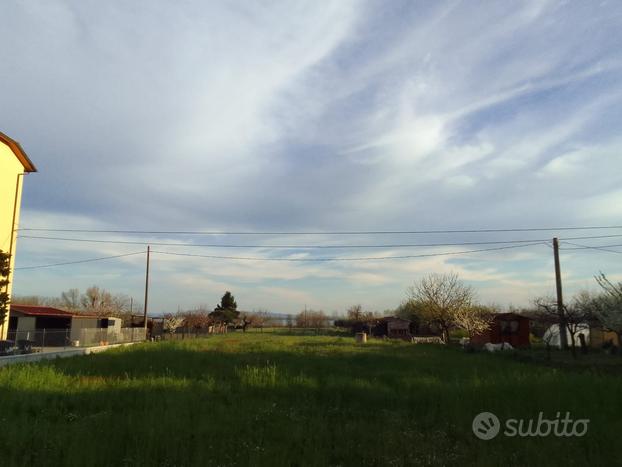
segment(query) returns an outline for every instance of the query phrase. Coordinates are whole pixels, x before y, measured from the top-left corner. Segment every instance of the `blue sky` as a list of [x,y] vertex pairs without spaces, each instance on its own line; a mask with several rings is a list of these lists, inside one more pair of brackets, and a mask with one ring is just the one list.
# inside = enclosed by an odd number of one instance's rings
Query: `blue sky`
[[[622,5],[618,2],[297,2],[34,1],[1,3],[0,130],[19,140],[40,170],[26,179],[21,227],[40,228],[278,231],[407,230],[622,225]],[[552,254],[546,244],[529,247],[465,255],[383,261],[305,262],[257,262],[159,255],[153,255],[152,310],[158,312],[201,304],[213,306],[225,290],[232,289],[241,307],[294,312],[307,305],[337,312],[356,302],[376,311],[394,307],[406,296],[406,289],[425,273],[454,271],[475,288],[482,302],[523,305],[537,295],[553,295]],[[275,250],[264,247],[276,244],[375,244],[492,241],[615,234],[621,230],[607,231],[337,237],[333,236],[200,237],[73,234],[74,238],[259,245],[265,248],[236,249],[162,246],[161,251],[214,255],[297,258],[383,256],[459,251],[465,247],[310,250]],[[144,257],[131,257],[64,267],[16,271],[15,294],[57,295],[63,290],[95,284],[142,299]],[[30,266],[134,252],[144,248],[136,245],[83,243],[21,238],[18,244],[17,267]],[[595,250],[565,250],[562,256],[566,293],[594,287],[593,275],[601,271],[621,280],[619,254]],[[610,245],[622,242],[614,238],[583,240],[584,245]]]

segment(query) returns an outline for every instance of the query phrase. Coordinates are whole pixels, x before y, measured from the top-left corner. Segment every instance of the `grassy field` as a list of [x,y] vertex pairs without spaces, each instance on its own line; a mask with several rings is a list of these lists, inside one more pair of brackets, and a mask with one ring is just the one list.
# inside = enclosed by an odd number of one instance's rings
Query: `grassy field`
[[[236,333],[204,339],[142,344],[101,354],[0,369],[0,465],[132,466],[239,465],[387,465],[618,465],[622,456],[622,378],[618,372],[583,369],[562,369],[496,355],[472,354],[438,346],[375,341],[362,346],[355,345],[352,338]],[[474,415],[484,411],[493,412],[501,418],[536,418],[541,410],[547,418],[555,418],[557,412],[570,412],[573,419],[590,418],[588,434],[580,438],[541,437],[513,438],[500,435],[487,442],[474,437],[471,426]]]

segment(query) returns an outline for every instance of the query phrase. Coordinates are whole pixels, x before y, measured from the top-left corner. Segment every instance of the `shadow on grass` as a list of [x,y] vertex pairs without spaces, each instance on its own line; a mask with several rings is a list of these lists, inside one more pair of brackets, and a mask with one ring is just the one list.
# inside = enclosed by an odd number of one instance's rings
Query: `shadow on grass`
[[[596,382],[586,375],[566,375],[535,366],[519,364],[487,355],[472,355],[433,346],[380,345],[372,347],[334,346],[329,339],[321,342],[291,342],[280,350],[273,348],[274,341],[250,340],[233,351],[227,348],[228,339],[183,343],[148,344],[118,351],[9,369],[5,375],[13,375],[20,384],[0,379],[4,423],[12,428],[0,439],[3,465],[442,465],[467,464],[496,465],[502,457],[508,465],[524,465],[541,461],[542,452],[558,451],[566,463],[607,462],[590,446],[604,443],[609,460],[612,448],[619,451],[614,435],[622,428],[616,414],[622,407],[617,395],[622,389],[620,379],[602,378]],[[503,416],[534,415],[543,410],[568,411],[583,417],[586,410],[593,412],[594,432],[582,440],[549,439],[519,440],[501,438],[483,445],[471,432],[472,416],[484,410]],[[330,353],[320,353],[324,345]],[[42,379],[36,387],[38,371]]]

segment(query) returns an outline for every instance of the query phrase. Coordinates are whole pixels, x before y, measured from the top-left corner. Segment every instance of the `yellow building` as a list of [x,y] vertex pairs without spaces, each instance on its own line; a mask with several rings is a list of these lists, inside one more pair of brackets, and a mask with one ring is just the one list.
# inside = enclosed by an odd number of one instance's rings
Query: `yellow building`
[[[0,250],[11,254],[9,284],[4,291],[11,295],[16,244],[17,229],[20,211],[21,196],[24,173],[36,172],[36,168],[18,143],[9,137],[0,132]],[[0,340],[6,339],[8,327],[8,315],[0,326]]]

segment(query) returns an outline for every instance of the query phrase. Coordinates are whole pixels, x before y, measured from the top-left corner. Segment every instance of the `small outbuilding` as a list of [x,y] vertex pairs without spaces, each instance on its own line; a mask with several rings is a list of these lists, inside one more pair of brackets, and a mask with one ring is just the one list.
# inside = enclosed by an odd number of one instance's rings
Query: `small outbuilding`
[[477,345],[483,345],[487,343],[497,344],[508,343],[515,347],[522,348],[531,346],[529,338],[530,332],[530,318],[514,313],[500,313],[495,315],[488,330],[472,337],[471,343]]
[[389,338],[405,339],[410,340],[412,336],[410,332],[411,321],[409,320],[396,317],[385,317],[380,319],[379,319],[373,330],[374,336],[385,336]]
[[[11,304],[10,311],[8,338],[12,340],[27,340],[33,342],[38,346],[62,346],[67,345],[71,342],[85,342],[106,340],[111,333],[121,334],[121,318],[110,318],[80,313],[73,313],[51,307]],[[101,338],[99,331],[105,330],[105,339]]]

